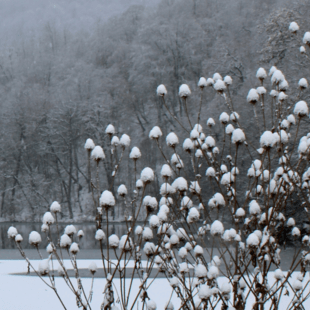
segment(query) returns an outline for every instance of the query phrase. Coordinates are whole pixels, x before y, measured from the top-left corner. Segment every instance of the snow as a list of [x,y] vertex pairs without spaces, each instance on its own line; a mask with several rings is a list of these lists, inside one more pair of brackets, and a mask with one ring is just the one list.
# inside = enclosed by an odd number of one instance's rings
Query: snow
[[126,186],[123,184],[122,184],[118,187],[117,192],[119,196],[123,196],[127,195],[128,192]]
[[299,25],[295,22],[291,22],[289,26],[289,30],[294,33],[298,31],[299,29]]
[[224,77],[224,81],[226,85],[231,85],[233,81],[231,77],[232,76],[228,76],[228,75]]
[[149,219],[149,223],[150,227],[154,229],[159,227],[160,226],[160,222],[158,216],[156,215],[152,215]]
[[151,130],[149,134],[149,138],[152,139],[157,139],[163,135],[161,130],[160,127],[156,126],[154,126]]
[[199,211],[194,207],[192,207],[189,212],[187,217],[187,221],[188,223],[192,223],[198,221],[200,216]]
[[131,141],[129,136],[127,134],[123,134],[120,139],[120,145],[125,148],[125,147],[129,147]]
[[182,259],[185,259],[187,257],[188,253],[186,248],[185,247],[181,247],[178,252],[178,256]]
[[135,230],[135,234],[139,236],[140,235],[142,234],[143,230],[141,226],[139,225],[137,226],[136,226]]
[[240,144],[244,142],[245,140],[245,135],[242,129],[238,128],[233,131],[231,139],[232,143],[236,144]]
[[215,90],[219,92],[223,92],[226,88],[226,86],[224,82],[225,81],[223,81],[220,79],[216,80],[216,81],[213,86]]
[[45,224],[49,225],[53,224],[55,220],[53,216],[50,212],[46,212],[43,216],[42,222]]
[[167,90],[165,86],[166,85],[161,84],[157,87],[157,91],[156,92],[158,96],[162,96],[162,97],[166,95],[167,94]]
[[29,235],[29,242],[31,245],[35,245],[36,246],[40,244],[42,240],[41,237],[41,236],[38,232],[34,231],[32,231]]
[[305,44],[309,44],[310,42],[310,32],[305,32],[304,36],[303,37],[303,43]]
[[229,185],[234,182],[235,178],[234,175],[233,175],[229,172],[228,172],[224,174],[223,175],[221,179],[221,184],[224,185]]
[[285,79],[281,81],[279,85],[279,90],[284,91],[286,91],[288,89],[289,85],[287,81],[287,79],[286,81]]
[[236,122],[240,117],[238,113],[236,112],[232,112],[230,115],[230,120]]
[[120,141],[118,137],[117,136],[113,136],[111,141],[111,145],[116,146],[118,146],[120,143]]
[[305,116],[309,114],[308,106],[306,102],[304,101],[300,101],[296,103],[294,109],[294,114],[300,117],[301,117]]
[[70,252],[71,253],[75,255],[79,252],[79,247],[77,243],[75,242],[74,241],[71,245],[69,250]]
[[308,83],[306,79],[305,78],[301,78],[298,83],[298,85],[301,89],[305,89],[308,88]]
[[186,98],[191,95],[191,91],[188,85],[186,84],[182,84],[179,89],[179,96],[183,98]]
[[172,246],[175,246],[179,244],[180,240],[177,234],[172,234],[169,241]]
[[10,227],[9,228],[7,232],[8,238],[12,238],[12,239],[16,237],[18,234],[18,232],[16,228],[12,226]]
[[60,247],[64,248],[68,248],[72,243],[72,241],[70,237],[66,234],[63,234],[60,238]]
[[198,295],[201,300],[206,300],[212,296],[212,289],[206,284],[202,284],[199,289],[198,294]]
[[94,149],[95,145],[92,139],[88,138],[85,143],[84,147],[85,149],[90,151]]
[[102,229],[98,229],[96,232],[95,237],[96,240],[101,241],[99,240],[104,240],[106,238],[105,234]]
[[144,183],[148,183],[154,180],[155,177],[154,172],[151,168],[147,167],[145,167],[141,172],[140,178]]
[[154,243],[152,242],[146,242],[144,245],[143,252],[144,250],[144,252],[147,256],[151,256],[154,255],[155,251],[156,253],[156,248]]
[[292,227],[295,226],[295,222],[294,217],[293,219],[292,217],[288,219],[287,224],[288,227]]
[[266,93],[266,88],[262,86],[258,87],[257,86],[256,90],[259,95],[267,94]]
[[147,302],[147,310],[156,310],[157,308],[157,306],[155,302],[156,301],[150,300]]
[[204,143],[208,146],[206,147],[211,148],[215,147],[215,139],[211,136],[207,136],[209,137],[206,137]]
[[219,119],[222,124],[227,124],[229,120],[229,116],[226,112],[222,112],[224,113],[221,113]]
[[214,81],[221,80],[222,80],[222,76],[218,73],[214,73],[213,78]]
[[203,278],[207,276],[207,270],[205,266],[201,264],[199,264],[195,266],[195,276],[198,278]]
[[289,121],[285,119],[283,120],[282,121],[280,125],[280,128],[283,129],[288,129],[290,125]]
[[200,134],[199,133],[194,127],[193,131],[192,129],[190,133],[190,137],[193,141],[194,140],[198,139]]
[[163,183],[160,188],[160,195],[164,196],[175,193],[175,189],[168,183]]
[[171,156],[171,161],[170,159],[171,164],[172,164],[176,165],[181,164],[182,167],[182,161],[179,155],[175,153]]
[[172,186],[177,190],[180,191],[186,191],[188,189],[188,185],[187,180],[182,177],[177,177],[179,178],[175,179],[173,183],[172,182]]
[[279,101],[285,101],[283,100],[287,99],[288,96],[283,92],[280,92],[278,96]]
[[235,216],[238,217],[244,217],[245,215],[245,210],[242,208],[238,208],[236,211]]
[[192,181],[191,180],[189,189],[191,193],[200,194],[201,192],[201,188],[198,181]]
[[271,131],[266,131],[261,135],[260,140],[260,144],[262,148],[268,148],[273,147],[276,143],[275,137]]
[[23,238],[21,234],[17,234],[15,237],[15,241],[18,242],[18,243],[23,241]]
[[194,149],[194,143],[190,138],[186,138],[183,143],[183,149],[186,151],[190,151]]
[[207,82],[207,86],[211,86],[214,85],[215,81],[211,78],[208,78],[206,84]]
[[207,80],[203,77],[202,76],[199,80],[198,85],[198,87],[203,88],[207,86],[208,86]]
[[289,139],[288,135],[285,130],[281,130],[280,133],[280,141],[283,145],[284,144],[288,143]]
[[169,133],[166,137],[166,141],[167,145],[171,147],[175,147],[178,143],[179,145],[179,140],[177,136],[174,132]]
[[45,275],[49,274],[50,270],[49,263],[49,259],[45,259],[39,262],[38,270],[40,274],[41,275]]
[[55,201],[51,204],[50,209],[50,211],[54,213],[61,212],[61,208],[60,204],[56,201]]
[[261,67],[261,68],[258,69],[256,75],[257,78],[262,80],[266,78],[267,76],[266,70],[265,69]]
[[256,246],[258,246],[260,243],[260,241],[258,237],[255,233],[252,233],[247,237],[246,242],[247,246],[251,247]]
[[171,177],[173,172],[171,168],[168,164],[164,164],[162,167],[161,172],[161,176],[163,177],[167,177],[165,178]]
[[279,93],[277,93],[279,92],[275,90],[271,90],[270,93],[270,94],[273,98],[277,97]]
[[261,213],[261,209],[259,205],[256,200],[252,200],[249,204],[249,213],[252,215],[259,215]]
[[144,184],[143,184],[142,180],[138,179],[136,182],[136,188],[139,189],[143,188]]
[[227,135],[231,135],[232,133],[235,129],[233,125],[232,124],[228,124],[225,129],[225,131]]
[[275,70],[271,77],[271,80],[272,84],[278,84],[284,80],[285,78],[282,72],[283,71],[277,70]]
[[143,240],[148,241],[152,239],[153,239],[153,234],[152,230],[148,227],[144,227],[142,234]]
[[258,102],[259,98],[259,95],[256,89],[252,88],[248,93],[247,97],[247,101],[250,103],[256,104],[254,103]]
[[46,252],[50,254],[54,252],[54,249],[51,243],[49,243],[46,248]]
[[105,155],[103,150],[101,146],[94,146],[96,147],[92,150],[91,154],[91,158],[97,161],[99,161],[105,159]]
[[306,50],[304,46],[300,46],[299,50],[301,54],[307,53],[306,52]]
[[194,248],[194,252],[196,256],[198,256],[203,255],[204,251],[202,247],[200,245],[196,245]]
[[213,167],[209,167],[206,171],[206,176],[211,177],[215,177],[215,171]]
[[110,191],[107,190],[103,191],[100,197],[100,206],[106,208],[114,207],[115,205],[115,199],[113,193]]
[[92,262],[90,263],[88,268],[91,273],[94,274],[95,274],[98,268],[96,262]]
[[275,66],[272,66],[269,71],[269,76],[272,76],[273,74],[277,69]]
[[213,118],[209,118],[207,121],[207,125],[210,127],[213,127],[215,124],[215,122]]
[[111,124],[109,124],[106,128],[105,133],[110,135],[114,135],[116,131],[115,130],[114,126]]
[[181,209],[188,209],[192,208],[193,204],[192,200],[187,196],[184,196],[181,201]]
[[224,227],[222,223],[222,222],[218,221],[220,220],[215,220],[211,225],[210,232],[213,236],[220,235],[222,235],[224,231]]
[[293,228],[291,233],[293,237],[300,237],[301,233],[298,227],[295,227]]

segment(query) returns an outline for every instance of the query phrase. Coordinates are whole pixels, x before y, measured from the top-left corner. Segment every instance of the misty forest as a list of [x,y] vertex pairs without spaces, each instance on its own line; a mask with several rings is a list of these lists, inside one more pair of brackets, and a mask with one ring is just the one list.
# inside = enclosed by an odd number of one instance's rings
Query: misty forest
[[[267,70],[273,65],[285,72],[290,85],[288,107],[298,94],[297,82],[301,76],[307,76],[308,57],[300,57],[299,47],[301,43],[288,28],[290,21],[296,21],[302,29],[309,29],[308,13],[310,5],[308,1],[265,0],[261,1],[236,0],[232,1],[188,0],[123,0],[113,1],[87,0],[27,1],[2,1],[0,16],[0,133],[0,221],[40,221],[52,202],[58,200],[62,206],[61,220],[92,220],[94,216],[87,152],[84,148],[85,140],[90,137],[105,150],[106,158],[100,165],[100,183],[102,188],[110,188],[113,193],[124,182],[131,193],[135,188],[134,166],[129,157],[130,149],[135,146],[141,149],[142,157],[137,163],[137,171],[148,165],[155,171],[155,180],[147,190],[155,196],[160,186],[158,177],[162,164],[162,157],[148,136],[154,125],[159,125],[165,137],[171,131],[177,131],[181,142],[188,134],[171,116],[156,93],[157,85],[164,83],[167,89],[166,104],[180,120],[186,120],[186,114],[178,91],[180,84],[187,83],[194,92],[188,102],[189,116],[197,115],[199,104],[198,80],[200,76],[211,77],[216,71],[223,76],[230,75],[233,80],[230,91],[234,96],[236,108],[240,113],[246,132],[258,141],[260,134],[255,124],[252,110],[245,100],[249,87],[260,85],[253,73],[261,66]],[[124,154],[124,159],[116,177],[112,178],[115,162],[111,162],[110,149],[111,140],[105,130],[109,124],[113,124],[119,139],[124,133],[130,136],[131,144]],[[224,100],[211,89],[207,89],[204,94],[201,111],[202,125],[212,115],[216,122],[224,107]],[[111,220],[122,221],[126,215],[123,199],[118,199],[116,206],[110,213]],[[213,195],[208,181],[202,179],[203,196],[206,201]],[[247,169],[251,161],[250,155],[246,155],[240,160],[239,169]],[[220,146],[225,135],[220,127],[213,133]],[[244,178],[239,181],[240,188],[245,187],[248,181]],[[305,90],[302,99],[307,100],[309,93]],[[185,170],[190,159],[184,158]],[[163,141],[162,149],[168,150]],[[93,166],[91,174],[96,174]],[[302,126],[309,124],[307,119]]]

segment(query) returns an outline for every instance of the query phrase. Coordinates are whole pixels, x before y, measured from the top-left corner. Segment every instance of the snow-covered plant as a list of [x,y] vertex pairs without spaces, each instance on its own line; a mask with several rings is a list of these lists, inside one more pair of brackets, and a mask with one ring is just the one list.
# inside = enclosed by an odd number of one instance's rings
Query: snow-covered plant
[[[176,123],[172,133],[155,125],[149,132],[149,137],[162,155],[162,162],[156,166],[150,163],[148,167],[137,167],[147,150],[134,147],[128,150],[131,140],[127,134],[117,137],[115,128],[111,123],[104,131],[110,142],[109,154],[113,160],[111,188],[103,188],[99,181],[99,163],[107,161],[103,148],[88,138],[84,146],[90,163],[96,171],[95,177],[88,171],[94,207],[96,232],[93,237],[100,250],[102,264],[90,263],[89,268],[92,284],[88,294],[80,276],[77,260],[80,249],[80,240],[85,234],[69,224],[60,236],[57,214],[61,211],[60,203],[54,201],[43,217],[42,231],[48,241],[47,251],[49,259],[43,260],[39,247],[42,240],[40,233],[34,231],[29,234],[29,243],[36,248],[40,257],[40,265],[36,269],[26,255],[22,247],[23,238],[13,226],[8,229],[8,237],[13,240],[28,264],[36,273],[56,294],[65,309],[54,278],[54,261],[58,261],[58,272],[75,296],[77,306],[83,309],[91,309],[95,273],[101,268],[105,281],[101,309],[157,309],[157,301],[166,298],[166,309],[223,309],[252,310],[273,309],[306,309],[303,304],[309,296],[309,270],[310,260],[309,237],[298,219],[292,218],[298,210],[309,220],[310,196],[310,133],[304,132],[303,123],[307,122],[309,110],[305,91],[308,87],[307,79],[301,78],[298,83],[287,79],[282,71],[272,65],[269,71],[270,81],[265,69],[261,67],[256,72],[257,81],[247,93],[243,94],[243,109],[249,109],[252,120],[253,132],[244,128],[241,114],[234,110],[235,103],[230,91],[233,86],[233,79],[227,75],[223,78],[219,73],[214,73],[212,78],[201,77],[197,84],[200,100],[197,106],[198,113],[194,116],[195,95],[190,99],[191,109],[187,109],[192,92],[187,84],[182,84],[179,89],[179,99],[185,109],[184,119],[175,115],[166,102],[169,93],[163,84],[158,86],[156,93],[166,109]],[[110,214],[118,205],[124,207],[125,234],[119,236],[109,230]],[[204,119],[205,96],[210,92],[221,98],[224,105],[219,105],[217,114]],[[133,166],[132,179],[119,181],[116,177],[125,151]],[[291,259],[289,270],[281,262],[281,249],[290,242],[299,245]],[[158,296],[150,288],[158,279],[160,274],[165,280],[170,293],[165,296]],[[64,259],[64,251],[68,253],[78,285],[73,284]],[[299,26],[295,21],[288,26],[291,35],[298,36]],[[310,48],[310,33],[306,32],[303,37],[303,43]],[[299,93],[295,100],[290,91],[292,84]],[[56,227],[57,240],[52,240],[50,232]],[[304,46],[302,55],[308,53]],[[121,156],[116,156],[119,149]]]

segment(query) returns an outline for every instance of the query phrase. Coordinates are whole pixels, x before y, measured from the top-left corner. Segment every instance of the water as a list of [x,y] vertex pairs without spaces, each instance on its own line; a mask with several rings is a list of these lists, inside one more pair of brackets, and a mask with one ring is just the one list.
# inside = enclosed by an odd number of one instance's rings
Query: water
[[[31,231],[36,231],[40,233],[42,238],[42,242],[38,248],[44,249],[48,244],[46,234],[41,232],[41,223],[28,223],[8,222],[4,222],[0,224],[0,249],[16,249],[15,242],[7,237],[7,231],[10,226],[14,226],[23,237],[22,247],[25,249],[33,249],[34,247],[29,244],[28,239],[29,235]],[[81,249],[99,249],[99,242],[95,238],[96,228],[95,223],[88,223],[80,223],[74,224],[77,231],[81,229],[84,233],[84,237],[80,239],[75,235],[73,238],[75,242],[79,243]],[[127,228],[125,223],[109,223],[109,234],[117,234],[119,237],[127,233]],[[56,243],[57,239],[58,239],[56,226],[54,223],[51,227],[52,240]],[[64,233],[64,228],[69,224],[59,223],[59,229],[60,235]],[[103,228],[104,232],[106,228],[104,224]]]

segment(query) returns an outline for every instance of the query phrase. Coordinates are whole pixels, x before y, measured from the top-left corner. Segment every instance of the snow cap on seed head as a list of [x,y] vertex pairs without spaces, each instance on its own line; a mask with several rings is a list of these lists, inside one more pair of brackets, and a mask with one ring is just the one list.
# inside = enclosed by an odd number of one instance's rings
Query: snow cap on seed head
[[292,33],[296,33],[299,29],[299,25],[295,22],[291,22],[289,26],[289,29]]
[[42,222],[45,224],[49,225],[53,224],[55,220],[53,216],[50,212],[46,212],[43,216]]
[[199,80],[198,85],[198,87],[203,88],[207,86],[208,86],[207,80],[203,77],[202,76]]
[[218,235],[222,235],[224,231],[224,227],[222,223],[223,222],[221,222],[217,220],[215,220],[211,225],[210,231],[213,236]]
[[111,124],[109,124],[106,128],[105,133],[110,135],[114,135],[115,133],[115,129],[113,125]]
[[265,69],[261,67],[261,68],[258,69],[256,75],[257,78],[261,80],[264,80],[267,76],[266,70]]
[[141,156],[141,152],[139,148],[137,147],[133,147],[129,155],[130,158],[136,160],[140,158]]
[[12,239],[16,237],[18,233],[17,229],[15,227],[11,226],[10,226],[7,232],[8,238],[12,238]]
[[50,209],[50,211],[54,213],[61,212],[61,208],[60,204],[56,201],[55,201],[51,204]]
[[125,194],[126,196],[128,192],[126,186],[123,184],[122,184],[118,187],[117,192],[119,196],[123,196],[124,198]]
[[145,167],[141,172],[140,178],[144,183],[148,183],[153,181],[155,177],[154,172],[151,168],[147,167]]
[[168,164],[164,164],[162,167],[161,172],[160,172],[162,177],[171,177],[173,172],[171,168]]
[[224,93],[222,92],[226,89],[226,85],[224,81],[220,79],[216,80],[216,81],[213,86],[216,91],[220,93]]
[[259,95],[256,89],[252,88],[252,90],[251,88],[247,96],[247,100],[249,103],[256,104],[254,103],[258,102],[259,98]]
[[186,98],[191,95],[191,92],[189,86],[186,84],[182,84],[179,89],[179,96],[183,98]]
[[305,32],[304,36],[303,37],[303,42],[304,44],[308,44],[309,46],[310,42],[310,32]]
[[92,139],[88,138],[86,141],[86,142],[84,146],[85,149],[90,151],[94,149],[95,145]]
[[32,231],[29,235],[29,242],[31,245],[38,246],[41,242],[42,241],[41,236],[38,232],[34,231]]
[[167,90],[165,86],[166,85],[160,84],[157,88],[157,92],[156,90],[157,95],[162,97],[166,95],[167,94]]
[[166,137],[166,141],[167,145],[171,147],[175,147],[178,143],[179,145],[179,140],[177,136],[174,132],[170,132]]
[[149,138],[152,139],[157,139],[163,135],[161,130],[160,127],[156,126],[154,126],[151,130],[149,134]]
[[120,139],[120,144],[123,148],[128,147],[129,147],[131,141],[129,136],[127,134],[123,134]]
[[305,78],[301,78],[298,83],[298,85],[300,89],[304,89],[308,88],[308,82]]
[[294,109],[294,114],[298,116],[298,117],[302,117],[308,115],[309,113],[309,111],[307,103],[304,101],[300,101],[296,103]]
[[229,116],[226,112],[222,112],[224,113],[221,113],[219,119],[222,124],[227,124],[229,120]]
[[215,122],[213,118],[209,118],[207,121],[207,125],[210,127],[213,127],[215,124]]
[[233,81],[231,77],[232,76],[228,76],[228,75],[224,77],[224,81],[226,85],[231,85]]
[[232,143],[237,144],[241,144],[246,140],[245,135],[242,129],[238,128],[236,129],[232,132],[232,136],[231,139]]
[[106,190],[101,194],[100,199],[100,206],[106,208],[114,207],[115,205],[115,199],[112,192]]
[[91,153],[91,155],[92,159],[98,162],[101,160],[105,159],[105,155],[103,150],[101,146],[95,146]]

